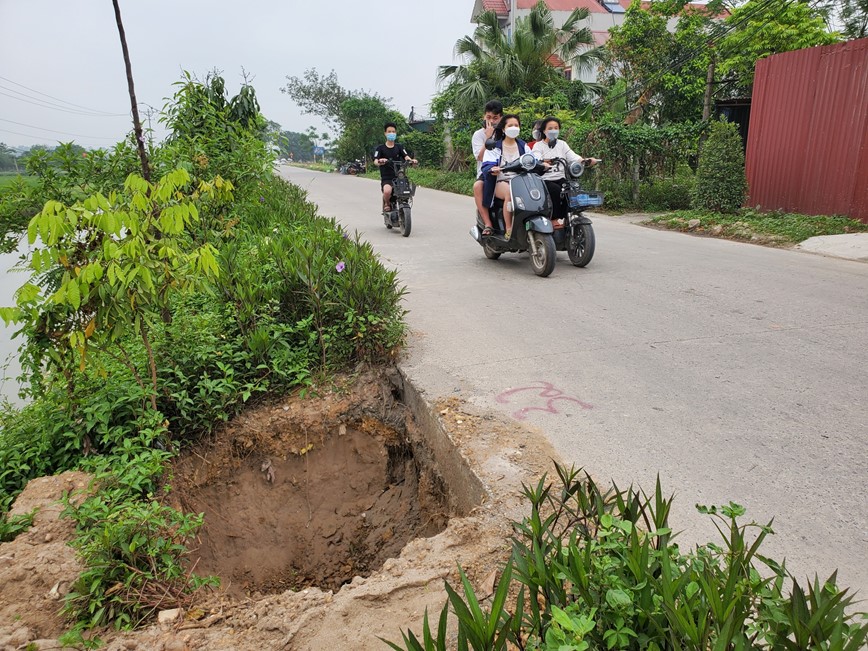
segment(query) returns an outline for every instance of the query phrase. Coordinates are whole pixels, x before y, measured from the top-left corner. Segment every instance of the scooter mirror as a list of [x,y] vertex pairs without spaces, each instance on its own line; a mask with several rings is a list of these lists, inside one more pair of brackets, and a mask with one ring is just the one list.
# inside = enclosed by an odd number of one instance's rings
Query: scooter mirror
[[485,144],[485,148],[488,150],[493,150],[496,146],[497,141],[492,138],[490,138],[486,140]]

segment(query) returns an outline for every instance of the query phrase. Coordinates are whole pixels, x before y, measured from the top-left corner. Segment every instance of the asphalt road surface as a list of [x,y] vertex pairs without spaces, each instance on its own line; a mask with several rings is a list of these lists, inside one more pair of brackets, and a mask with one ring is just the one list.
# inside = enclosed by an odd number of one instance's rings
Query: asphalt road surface
[[563,252],[551,277],[536,278],[525,254],[489,261],[468,234],[475,214],[471,198],[419,188],[410,238],[384,228],[379,213],[379,182],[285,167],[281,173],[305,189],[324,215],[336,217],[347,229],[360,231],[406,284],[411,342],[403,365],[432,397],[456,395],[482,408],[498,410],[524,422],[549,438],[564,460],[583,466],[599,478],[652,489],[658,473],[666,491],[677,493],[672,520],[686,544],[718,536],[694,504],[725,504],[731,500],[748,507],[748,516],[765,523],[774,516],[775,534],[763,548],[766,554],[786,561],[799,578],[819,572],[824,578],[838,567],[840,583],[868,593],[868,264],[646,228],[619,217],[594,217],[598,251],[587,269],[573,268]]

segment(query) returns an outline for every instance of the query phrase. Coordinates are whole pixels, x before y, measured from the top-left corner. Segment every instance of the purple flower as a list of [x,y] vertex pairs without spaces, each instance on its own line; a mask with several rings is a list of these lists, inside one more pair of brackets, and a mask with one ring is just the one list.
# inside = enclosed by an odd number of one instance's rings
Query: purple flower
[[261,203],[265,202],[265,200],[264,196],[260,196],[259,200]]
[[341,261],[336,264],[335,268],[338,273],[344,271],[346,264],[342,261]]

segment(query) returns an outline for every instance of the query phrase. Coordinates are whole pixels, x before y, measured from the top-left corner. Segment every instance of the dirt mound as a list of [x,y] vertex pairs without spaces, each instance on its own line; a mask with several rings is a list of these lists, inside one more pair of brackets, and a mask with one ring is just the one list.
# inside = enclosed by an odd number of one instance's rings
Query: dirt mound
[[90,476],[79,472],[67,472],[56,476],[38,478],[29,482],[12,507],[9,515],[20,515],[36,511],[33,526],[10,542],[0,544],[0,650],[16,649],[33,640],[56,637],[66,629],[59,611],[63,604],[63,598],[82,570],[73,549],[66,544],[75,531],[71,520],[59,518],[63,506],[59,501],[64,493],[85,492],[89,484]]

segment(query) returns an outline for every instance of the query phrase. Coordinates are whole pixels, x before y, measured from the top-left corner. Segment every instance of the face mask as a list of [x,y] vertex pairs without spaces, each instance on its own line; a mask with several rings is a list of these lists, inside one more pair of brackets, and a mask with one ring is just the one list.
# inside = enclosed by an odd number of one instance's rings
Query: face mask
[[551,141],[556,141],[559,135],[559,130],[550,130],[546,131],[547,138]]
[[544,138],[540,130],[536,129],[532,131],[532,136],[535,141],[540,141]]
[[516,126],[506,127],[505,132],[506,136],[512,138],[516,138],[520,132],[520,128]]
[[389,141],[395,141],[397,136],[397,134],[395,133],[387,133],[386,135],[386,139]]

